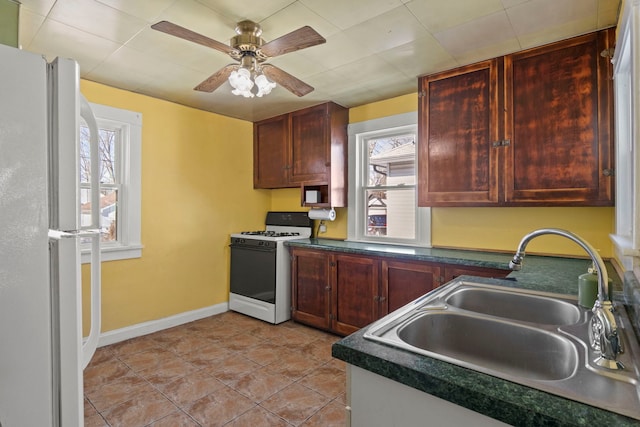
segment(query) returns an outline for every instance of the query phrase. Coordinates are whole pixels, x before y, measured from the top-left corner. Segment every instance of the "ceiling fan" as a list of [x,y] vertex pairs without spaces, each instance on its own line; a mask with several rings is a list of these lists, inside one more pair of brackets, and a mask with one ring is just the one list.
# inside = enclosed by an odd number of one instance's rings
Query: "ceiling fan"
[[275,85],[266,79],[271,79],[299,97],[303,96],[311,92],[314,88],[272,64],[263,63],[271,58],[327,42],[324,38],[309,26],[302,27],[269,42],[265,42],[261,37],[262,29],[260,25],[250,20],[245,20],[237,23],[235,31],[237,35],[232,38],[229,46],[188,29],[167,21],[162,21],[152,25],[152,29],[177,37],[206,46],[227,54],[240,63],[228,65],[219,70],[193,89],[200,91],[213,92],[228,79],[234,88],[233,94],[249,97],[255,96],[251,90],[254,85],[253,78],[258,89],[257,97],[269,93]]

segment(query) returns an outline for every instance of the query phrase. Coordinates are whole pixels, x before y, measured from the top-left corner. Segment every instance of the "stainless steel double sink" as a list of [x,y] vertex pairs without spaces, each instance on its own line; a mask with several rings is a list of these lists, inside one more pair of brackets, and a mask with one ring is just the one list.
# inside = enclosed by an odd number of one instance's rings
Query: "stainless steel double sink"
[[365,338],[468,368],[627,416],[640,420],[640,396],[639,377],[640,349],[623,306],[616,307],[616,317],[619,322],[623,352],[619,358],[625,369],[613,371],[597,366],[593,361],[598,357],[589,346],[588,332],[591,310],[579,307],[576,297],[487,284],[462,279],[458,279],[431,292],[370,325],[364,334]]

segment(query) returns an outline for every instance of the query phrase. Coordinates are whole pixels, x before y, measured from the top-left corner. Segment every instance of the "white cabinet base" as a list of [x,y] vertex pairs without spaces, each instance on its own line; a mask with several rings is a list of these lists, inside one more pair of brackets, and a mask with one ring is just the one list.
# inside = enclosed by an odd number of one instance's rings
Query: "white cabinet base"
[[414,427],[436,426],[440,427],[453,426],[457,427],[462,426],[484,427],[493,426],[509,426],[507,424],[439,398],[376,374],[352,365],[348,365],[347,397],[348,401],[347,416],[351,427]]

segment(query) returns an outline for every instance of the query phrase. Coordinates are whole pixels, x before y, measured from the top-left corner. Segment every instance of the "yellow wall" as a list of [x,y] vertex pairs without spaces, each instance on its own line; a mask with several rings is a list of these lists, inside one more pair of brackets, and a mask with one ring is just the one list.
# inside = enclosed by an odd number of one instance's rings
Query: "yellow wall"
[[2,44],[14,47],[18,47],[18,35],[19,13],[20,4],[14,0],[0,0],[0,44]]
[[[432,246],[437,247],[449,247],[475,249],[485,249],[510,252],[515,249],[522,236],[535,229],[544,227],[565,228],[585,238],[596,248],[600,250],[603,257],[611,257],[613,253],[612,245],[608,236],[614,229],[614,207],[532,207],[530,208],[432,208]],[[352,108],[349,113],[349,122],[354,123],[417,110],[417,94],[415,93]],[[527,248],[529,253],[555,254],[585,256],[584,251],[580,247],[566,239],[552,236],[536,238]],[[338,221],[328,224],[327,233],[319,237],[345,238],[347,234],[347,208],[337,210]],[[300,193],[287,190],[274,190],[274,195],[278,194],[278,208],[283,210],[300,206]]]
[[[229,234],[240,230],[263,228],[265,212],[270,208],[271,196],[269,191],[253,191],[252,123],[218,115],[83,80],[80,87],[90,102],[141,112],[143,116],[142,139],[142,258],[103,263],[103,290],[102,294],[103,332],[222,303],[228,301]],[[88,318],[88,303],[84,300],[85,312],[85,331]],[[88,269],[83,269],[83,282],[88,283]]]

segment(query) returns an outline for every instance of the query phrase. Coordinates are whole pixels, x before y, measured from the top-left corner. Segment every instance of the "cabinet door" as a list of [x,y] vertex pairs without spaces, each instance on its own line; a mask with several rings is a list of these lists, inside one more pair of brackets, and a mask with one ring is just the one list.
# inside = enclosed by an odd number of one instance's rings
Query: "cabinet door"
[[254,123],[254,188],[282,188],[291,186],[288,180],[288,171],[287,160],[289,141],[289,115],[283,115]]
[[508,270],[489,268],[477,267],[463,266],[447,265],[443,267],[444,273],[444,281],[448,282],[462,275],[467,275],[484,277],[495,278],[505,278],[512,270]]
[[494,204],[498,202],[498,157],[500,150],[493,146],[499,138],[499,100],[498,87],[499,59],[494,59],[451,71],[420,78],[419,120],[419,151],[418,166],[419,206],[456,206]]
[[296,321],[323,329],[330,329],[330,286],[329,253],[320,251],[302,250],[293,247],[292,254],[292,318]]
[[331,263],[332,273],[332,328],[337,334],[348,335],[369,324],[379,318],[378,302],[379,298],[379,290],[378,275],[379,263],[376,259],[369,257],[335,254]]
[[397,309],[434,289],[442,283],[441,278],[441,270],[439,266],[427,263],[421,263],[381,260],[381,283],[382,289],[381,296],[381,316],[385,315]]
[[291,140],[289,158],[290,163],[289,176],[290,183],[299,184],[305,182],[328,182],[328,172],[330,165],[329,161],[330,157],[329,148],[327,103],[317,106],[297,111],[290,114],[291,120]]
[[539,202],[568,205],[613,205],[613,193],[611,123],[612,68],[610,58],[600,55],[604,50],[613,46],[614,29],[610,29],[531,50],[507,56],[505,60],[507,107],[505,138],[510,140],[510,146],[505,149],[505,183],[506,201],[511,204]]

